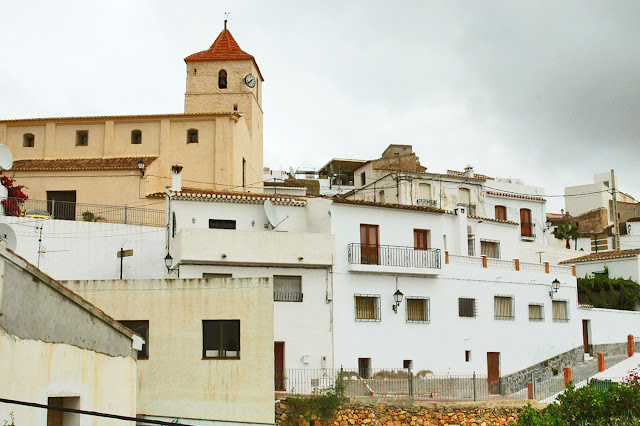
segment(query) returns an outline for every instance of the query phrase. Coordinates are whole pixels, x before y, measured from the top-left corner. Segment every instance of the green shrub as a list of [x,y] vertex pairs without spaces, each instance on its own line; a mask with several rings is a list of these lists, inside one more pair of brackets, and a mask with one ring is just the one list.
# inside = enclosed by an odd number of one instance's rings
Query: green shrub
[[310,421],[313,413],[320,419],[328,421],[332,420],[340,406],[348,400],[344,396],[344,385],[342,373],[339,373],[337,378],[334,384],[322,389],[314,389],[310,397],[290,397],[285,400],[288,406],[287,414],[289,418],[297,422],[303,420]]

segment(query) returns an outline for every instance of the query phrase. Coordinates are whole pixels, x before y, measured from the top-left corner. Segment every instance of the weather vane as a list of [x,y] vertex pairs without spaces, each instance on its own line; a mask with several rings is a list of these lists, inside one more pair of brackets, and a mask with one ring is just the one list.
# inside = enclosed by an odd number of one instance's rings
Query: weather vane
[[225,12],[224,29],[225,31],[227,28],[227,24],[228,18],[231,12]]

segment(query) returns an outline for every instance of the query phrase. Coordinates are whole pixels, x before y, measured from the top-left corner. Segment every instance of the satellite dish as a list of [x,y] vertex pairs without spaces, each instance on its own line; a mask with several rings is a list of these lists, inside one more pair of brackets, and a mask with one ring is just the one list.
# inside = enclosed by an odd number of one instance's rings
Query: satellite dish
[[12,168],[13,162],[13,156],[10,150],[6,145],[0,144],[0,168],[4,169],[5,170],[9,170]]
[[16,250],[17,243],[17,239],[15,233],[12,228],[8,225],[0,222],[0,240],[6,247],[12,251]]
[[296,171],[295,171],[293,167],[290,167],[289,169],[289,173],[291,178],[295,178]]
[[264,205],[264,210],[270,225],[274,228],[280,223],[279,219],[275,210],[275,208],[273,204],[270,200],[265,200]]

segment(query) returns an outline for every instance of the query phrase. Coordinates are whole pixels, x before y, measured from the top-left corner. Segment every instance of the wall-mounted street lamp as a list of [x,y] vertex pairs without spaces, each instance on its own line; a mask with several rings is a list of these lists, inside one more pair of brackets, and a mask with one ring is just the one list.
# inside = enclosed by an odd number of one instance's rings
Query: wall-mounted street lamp
[[403,297],[403,294],[398,288],[393,295],[394,299],[394,303],[392,307],[393,311],[396,313],[397,313],[397,309],[399,305],[402,301]]
[[137,165],[141,173],[141,176],[144,177],[145,171],[145,164],[143,160],[141,158],[137,164]]
[[180,263],[179,263],[172,267],[173,259],[169,252],[164,259],[166,268],[167,268],[168,273],[171,273],[177,271],[179,274],[179,269]]
[[558,279],[554,279],[552,283],[551,284],[551,289],[549,292],[551,298],[553,299],[553,295],[558,292],[561,283],[560,283]]

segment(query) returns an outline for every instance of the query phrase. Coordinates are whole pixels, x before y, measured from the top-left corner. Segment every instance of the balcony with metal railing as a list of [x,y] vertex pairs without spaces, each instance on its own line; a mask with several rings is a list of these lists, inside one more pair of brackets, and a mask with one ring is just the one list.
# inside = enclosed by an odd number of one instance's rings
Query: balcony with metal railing
[[441,273],[441,254],[440,249],[417,249],[410,247],[383,245],[371,245],[356,243],[348,244],[348,268],[349,272],[360,273],[374,273],[400,275],[425,276],[435,276]]
[[44,219],[51,219],[114,223],[147,226],[162,227],[166,226],[166,215],[164,209],[164,204],[160,204],[161,209],[148,209],[123,205],[109,205],[80,203],[65,201],[28,199],[21,199],[8,197],[0,200],[6,216],[19,216]]
[[418,199],[416,200],[416,204],[417,206],[430,207],[437,207],[438,202],[436,201],[438,200],[428,199]]
[[521,239],[527,241],[532,241],[536,239],[535,227],[535,223],[527,222],[521,222],[520,226],[521,230]]

